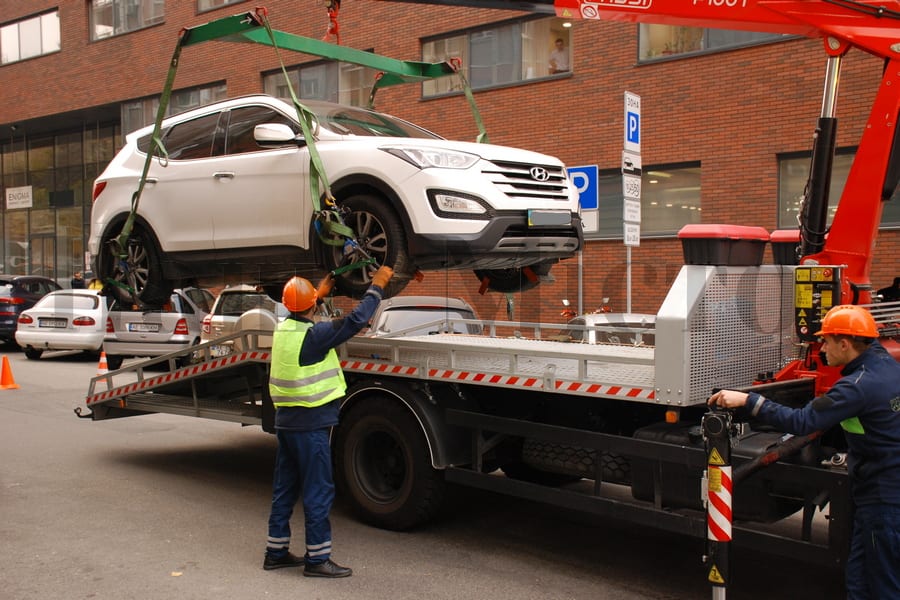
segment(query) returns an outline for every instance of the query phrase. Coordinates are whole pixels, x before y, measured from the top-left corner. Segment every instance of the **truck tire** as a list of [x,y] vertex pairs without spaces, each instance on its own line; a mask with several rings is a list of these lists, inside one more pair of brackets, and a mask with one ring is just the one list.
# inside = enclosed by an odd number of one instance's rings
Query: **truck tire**
[[362,520],[377,527],[393,530],[405,530],[428,521],[438,512],[443,498],[444,486],[443,474],[432,467],[424,432],[410,411],[386,396],[372,396],[355,405],[343,416],[334,441],[334,460],[339,490],[347,497]]
[[[532,439],[526,439],[523,444],[522,455],[522,462],[536,470],[545,471],[553,474],[566,475],[582,478],[592,479],[596,478],[596,462],[598,454],[595,450]],[[630,483],[631,477],[630,466],[627,460],[620,455],[609,452],[599,452],[602,481],[624,485]]]
[[407,239],[401,219],[383,198],[369,194],[356,194],[341,201],[341,206],[350,212],[344,219],[345,224],[353,229],[360,250],[346,252],[342,246],[329,246],[332,250],[326,253],[326,268],[333,270],[343,265],[347,258],[353,259],[374,258],[378,264],[347,271],[337,277],[336,288],[340,293],[359,299],[365,294],[379,265],[389,265],[395,272],[384,293],[384,298],[392,297],[404,289],[415,273],[415,267],[411,264],[407,254]]

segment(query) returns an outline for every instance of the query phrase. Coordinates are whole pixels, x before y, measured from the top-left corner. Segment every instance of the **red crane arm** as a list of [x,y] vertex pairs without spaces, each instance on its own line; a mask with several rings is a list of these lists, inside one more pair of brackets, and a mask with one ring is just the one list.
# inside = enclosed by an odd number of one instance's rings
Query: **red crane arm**
[[881,57],[897,57],[900,52],[900,0],[861,1],[857,0],[554,0],[555,13],[562,18],[600,19],[624,21],[790,34],[814,38],[830,36]]

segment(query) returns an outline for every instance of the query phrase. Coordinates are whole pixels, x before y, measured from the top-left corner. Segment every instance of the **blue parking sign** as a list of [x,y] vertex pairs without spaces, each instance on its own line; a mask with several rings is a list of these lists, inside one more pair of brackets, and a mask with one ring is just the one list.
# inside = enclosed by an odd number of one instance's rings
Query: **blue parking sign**
[[640,114],[628,111],[626,119],[626,139],[628,143],[634,144],[640,146]]
[[567,169],[570,180],[578,192],[580,206],[582,210],[597,210],[599,202],[598,181],[599,177],[597,164],[596,165],[584,166],[570,167]]

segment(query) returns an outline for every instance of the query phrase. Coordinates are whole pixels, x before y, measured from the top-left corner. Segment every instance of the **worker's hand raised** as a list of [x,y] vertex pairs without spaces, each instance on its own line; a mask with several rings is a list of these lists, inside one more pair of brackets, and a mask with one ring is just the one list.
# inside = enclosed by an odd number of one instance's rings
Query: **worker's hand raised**
[[392,277],[394,273],[392,268],[387,266],[381,266],[372,278],[372,284],[380,287],[385,290],[387,284]]

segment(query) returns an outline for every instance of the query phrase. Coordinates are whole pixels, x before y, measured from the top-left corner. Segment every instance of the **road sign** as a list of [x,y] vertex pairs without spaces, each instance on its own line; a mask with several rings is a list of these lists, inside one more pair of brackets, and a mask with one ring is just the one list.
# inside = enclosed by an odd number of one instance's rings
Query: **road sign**
[[641,177],[631,175],[623,174],[622,178],[623,182],[623,196],[627,199],[635,199],[639,201],[641,198]]
[[624,243],[625,246],[631,246],[636,247],[640,245],[640,224],[636,223],[630,223],[626,222],[623,223]]
[[641,204],[640,200],[625,198],[623,201],[623,221],[630,223],[640,224],[641,220]]
[[568,172],[570,179],[578,192],[580,208],[590,210],[596,210],[599,204],[598,171],[598,165],[592,165],[588,166],[583,166],[569,167]]
[[640,135],[641,103],[641,99],[639,95],[629,92],[625,92],[625,116],[624,145],[625,150],[639,154],[641,142]]

